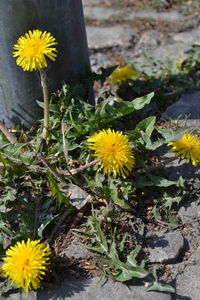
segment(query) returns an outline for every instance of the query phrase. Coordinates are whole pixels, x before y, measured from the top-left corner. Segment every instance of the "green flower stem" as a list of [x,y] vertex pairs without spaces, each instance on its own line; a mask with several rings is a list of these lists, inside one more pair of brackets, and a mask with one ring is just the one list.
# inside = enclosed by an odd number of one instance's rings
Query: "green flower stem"
[[40,69],[39,72],[40,72],[41,82],[42,89],[43,93],[44,107],[44,121],[43,128],[42,137],[46,142],[48,134],[49,118],[49,96],[47,84],[46,75],[45,71],[42,69]]

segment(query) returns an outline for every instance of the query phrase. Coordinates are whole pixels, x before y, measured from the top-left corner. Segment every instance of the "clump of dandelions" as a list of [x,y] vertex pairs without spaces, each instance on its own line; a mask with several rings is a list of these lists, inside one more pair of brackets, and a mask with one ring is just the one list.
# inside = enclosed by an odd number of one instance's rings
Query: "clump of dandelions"
[[125,67],[120,67],[114,70],[112,74],[110,75],[109,79],[110,83],[115,84],[120,84],[129,80],[135,80],[138,76],[138,72],[130,66],[123,66]]
[[52,46],[58,45],[54,37],[50,33],[45,31],[43,32],[37,29],[32,31],[30,29],[25,35],[20,37],[17,42],[13,47],[15,51],[14,51],[12,56],[17,57],[16,62],[17,65],[22,67],[24,71],[28,71],[39,70],[47,67],[47,62],[45,56],[49,58],[54,61],[56,59],[57,53],[56,55],[57,49]]
[[128,136],[120,132],[116,132],[113,130],[109,129],[107,130],[102,130],[98,133],[97,133],[92,136],[87,140],[88,148],[95,151],[94,152],[93,156],[99,159],[100,169],[103,169],[103,173],[109,175],[113,174],[114,178],[118,175],[122,176],[124,179],[127,175],[129,171],[130,172],[135,164],[135,160],[133,152],[130,147],[128,141]]
[[47,271],[47,267],[49,263],[50,250],[42,243],[38,240],[32,241],[28,238],[27,242],[21,241],[23,242],[17,242],[15,246],[11,246],[6,252],[6,257],[3,258],[4,263],[2,269],[3,276],[9,279],[20,288],[22,288],[27,292],[32,289],[38,289],[40,286],[40,282]]
[[196,165],[200,164],[200,141],[199,137],[193,135],[189,133],[185,133],[182,137],[182,138],[176,141],[168,143],[168,146],[172,146],[172,148],[168,151],[173,152],[175,152],[177,157],[178,156],[181,159],[185,159],[187,163],[190,163],[191,162],[193,166],[198,166]]

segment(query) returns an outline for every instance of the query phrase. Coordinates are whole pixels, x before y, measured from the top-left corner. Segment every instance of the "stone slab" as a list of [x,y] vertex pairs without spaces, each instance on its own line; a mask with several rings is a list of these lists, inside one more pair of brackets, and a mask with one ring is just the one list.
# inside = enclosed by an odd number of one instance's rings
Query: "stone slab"
[[160,33],[156,30],[148,30],[144,32],[139,39],[135,47],[134,52],[137,55],[141,53],[149,51],[150,49],[158,47],[160,45],[161,41]]
[[110,20],[114,21],[120,19],[120,20],[125,18],[125,16],[123,10],[115,9],[111,8],[95,7],[85,7],[84,10],[84,16],[86,20]]
[[178,212],[178,215],[181,219],[183,223],[191,223],[195,220],[193,219],[200,219],[200,203],[199,205],[200,198],[199,201],[196,201],[190,202],[180,208]]
[[200,45],[200,26],[196,28],[188,31],[177,33],[174,35],[172,37],[173,40],[176,41],[192,45],[192,44],[196,44]]
[[[21,298],[20,294],[18,293],[14,293],[12,294],[11,294],[5,298],[1,299],[4,300],[19,300],[24,299],[26,298]],[[37,300],[37,292],[32,291],[28,293],[28,295],[27,300]]]
[[[177,179],[181,176],[185,179],[198,178],[200,175],[200,166],[195,167],[191,164],[186,163],[185,160],[181,160],[179,163],[179,159],[178,159],[166,164],[165,168],[166,172],[171,180],[179,180]],[[175,153],[171,152],[168,152],[168,148],[165,146],[160,148],[163,148],[157,151],[158,155],[162,156],[162,160],[163,162],[166,160],[175,156]]]
[[129,12],[126,16],[127,21],[128,20],[131,20],[136,18],[140,18],[145,19],[145,18],[155,20],[165,21],[170,22],[176,22],[176,23],[185,19],[180,13],[176,11],[166,12],[158,12],[151,10],[137,11],[137,12],[128,10],[130,11]]
[[90,60],[90,62],[92,71],[97,73],[102,70],[101,69],[102,67],[105,68],[112,66],[112,65],[111,61],[106,58],[106,56],[101,53],[97,53],[94,57],[94,59],[91,55]]
[[147,54],[152,57],[156,59],[159,59],[163,61],[163,59],[165,59],[169,57],[174,57],[174,59],[182,55],[188,50],[191,48],[191,45],[189,44],[178,42],[170,42],[166,44],[166,43],[167,42],[163,43],[155,49],[153,51],[149,51]]
[[150,292],[144,291],[144,286],[127,286],[124,284],[110,280],[99,281],[99,278],[83,279],[70,277],[65,279],[60,286],[55,286],[50,289],[46,289],[39,291],[37,296],[37,300],[58,300],[60,299],[65,300],[65,299],[78,300],[128,300],[132,299],[137,300],[171,300],[171,295],[162,293]]
[[176,296],[175,300],[183,299],[184,300],[190,300],[188,299],[195,300],[200,300],[200,247],[196,250],[195,257],[195,261],[193,261],[194,257],[192,257],[188,264],[183,273],[178,276],[177,275],[176,284]]
[[162,116],[162,119],[173,119],[171,120],[183,119],[188,116],[187,121],[187,125],[189,126],[193,126],[199,128],[200,128],[200,91],[193,91],[195,92],[187,93],[183,94],[178,101],[168,107],[166,111]]
[[91,200],[91,196],[85,191],[78,186],[74,184],[68,184],[67,186],[67,190],[65,192],[70,196],[68,196],[70,201],[77,209],[81,209],[85,204]]
[[107,20],[117,18],[124,21],[130,20],[129,21],[137,19],[135,18],[142,19],[148,19],[171,22],[178,22],[186,20],[183,16],[176,11],[166,12],[157,12],[152,10],[142,11],[136,11],[138,12],[123,7],[117,8],[108,7],[90,6],[85,4],[84,11],[84,15],[86,19],[91,20],[89,19],[96,20]]
[[118,25],[114,26],[100,27],[92,26],[88,26],[86,27],[88,42],[88,47],[91,49],[108,48],[116,46],[127,46],[131,43],[132,39],[135,34],[131,27],[123,25]]
[[70,245],[65,249],[62,251],[61,256],[63,256],[63,255],[67,257],[73,257],[77,259],[84,258],[92,257],[94,255],[91,252],[84,247],[80,245],[80,244],[75,238]]
[[158,233],[148,237],[149,241],[149,254],[150,252],[149,258],[150,262],[154,263],[158,263],[175,262],[178,257],[184,246],[184,240],[182,234],[178,231],[173,231],[175,232],[170,232],[166,233],[160,232]]
[[83,7],[84,6],[89,6],[98,5],[102,3],[103,2],[105,1],[99,0],[82,0]]

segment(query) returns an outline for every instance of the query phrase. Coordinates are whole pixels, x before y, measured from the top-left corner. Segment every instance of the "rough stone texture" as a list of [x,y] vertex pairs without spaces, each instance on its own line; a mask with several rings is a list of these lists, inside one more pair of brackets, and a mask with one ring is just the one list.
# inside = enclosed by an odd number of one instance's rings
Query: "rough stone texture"
[[195,127],[200,129],[200,118],[199,120],[200,112],[200,91],[195,91],[191,93],[187,93],[181,96],[179,100],[167,108],[166,112],[162,115],[162,119],[168,120],[170,119],[174,120],[181,119],[185,119],[185,117],[189,117],[187,119],[187,126],[191,127]]
[[126,15],[126,19],[130,19],[129,20],[137,18],[146,18],[156,20],[160,20],[170,22],[176,22],[183,21],[184,18],[183,17],[181,14],[175,11],[167,12],[156,12],[152,10],[140,11],[136,12],[132,11],[129,10],[129,14]]
[[155,263],[153,262],[157,263],[172,262],[176,260],[183,248],[184,244],[184,240],[182,235],[179,231],[176,231],[167,233],[160,232],[149,237],[149,251],[150,253],[149,258],[150,262]]
[[[181,176],[185,179],[198,178],[200,174],[200,166],[195,167],[191,164],[186,163],[185,160],[181,160],[179,163],[179,159],[178,159],[166,164],[165,168],[166,166],[165,170],[171,180],[176,180]],[[174,157],[175,154],[172,152],[167,152],[167,151],[166,147],[160,147],[163,148],[158,150],[158,154],[163,157],[162,158],[163,162],[168,159]]]
[[93,72],[98,72],[102,66],[103,67],[105,68],[108,67],[112,65],[110,61],[105,57],[106,56],[100,53],[98,53],[98,54],[94,56],[96,57],[93,59],[91,59],[91,68]]
[[200,245],[196,250],[192,257],[191,256],[190,261],[191,263],[196,261],[200,262]]
[[70,245],[63,251],[62,251],[61,255],[64,256],[69,257],[73,257],[77,259],[83,258],[87,258],[92,256],[92,253],[87,250],[87,249],[80,245],[79,244],[79,243],[75,238]]
[[67,187],[67,192],[69,196],[69,198],[72,204],[78,209],[82,208],[89,200],[90,202],[91,197],[90,195],[78,186],[73,184],[69,184]]
[[103,27],[87,26],[86,28],[88,40],[88,44],[89,48],[94,49],[105,48],[109,48],[115,46],[128,46],[130,43],[135,33],[134,32],[129,26],[123,26],[118,25],[114,26]]
[[82,2],[84,7],[94,5],[98,5],[103,2],[101,1],[103,0],[82,0]]
[[182,15],[175,11],[167,12],[168,13],[163,12],[159,13],[154,11],[149,10],[145,11],[140,11],[136,12],[129,9],[123,8],[108,8],[93,6],[92,7],[88,5],[89,6],[85,6],[84,10],[84,14],[86,19],[105,20],[107,20],[114,17],[120,17],[120,20],[133,20],[137,18],[141,18],[145,19],[146,18],[155,20],[160,20],[170,22],[174,22],[183,21],[183,18],[184,19]]
[[65,300],[65,299],[78,300],[114,300],[128,300],[132,299],[137,300],[170,300],[171,296],[163,293],[149,292],[148,293],[144,291],[144,287],[137,287],[127,286],[118,282],[114,282],[110,280],[104,281],[99,282],[99,278],[85,279],[77,279],[70,277],[72,278],[68,278],[62,282],[61,286],[46,290],[42,290],[38,292],[37,300],[56,300],[60,299]]
[[189,261],[189,263],[182,274],[179,275],[176,280],[176,296],[175,300],[183,299],[184,300],[200,300],[200,247],[199,247]]
[[158,31],[156,30],[150,30],[145,32],[144,32],[137,43],[137,45],[135,47],[135,54],[139,54],[139,53],[148,51],[148,50],[156,47],[160,44],[161,40],[160,39],[160,35]]
[[196,219],[200,219],[200,198],[199,201],[196,201],[190,202],[185,205],[181,207],[178,213],[178,215],[181,219],[183,223],[193,222],[195,218]]
[[186,44],[184,44],[180,42],[175,42],[171,43],[169,40],[169,43],[163,43],[158,47],[152,51],[149,51],[149,53],[146,53],[156,59],[161,59],[161,60],[165,59],[169,57],[173,57],[176,58],[184,54],[184,52],[190,49],[192,45],[184,43]]
[[84,15],[87,20],[93,19],[98,20],[108,20],[112,19],[113,20],[117,20],[117,18],[123,19],[124,18],[124,14],[122,10],[115,9],[111,8],[95,7],[85,7],[84,11]]
[[200,26],[192,30],[184,32],[178,33],[174,35],[172,36],[174,37],[172,37],[174,41],[178,41],[183,43],[187,43],[191,45],[192,44],[200,44]]
[[[20,300],[22,299],[19,294],[20,293],[12,293],[14,294],[10,294],[6,300]],[[29,291],[28,298],[27,300],[35,300],[39,299],[37,297],[37,293],[32,291],[30,293]]]

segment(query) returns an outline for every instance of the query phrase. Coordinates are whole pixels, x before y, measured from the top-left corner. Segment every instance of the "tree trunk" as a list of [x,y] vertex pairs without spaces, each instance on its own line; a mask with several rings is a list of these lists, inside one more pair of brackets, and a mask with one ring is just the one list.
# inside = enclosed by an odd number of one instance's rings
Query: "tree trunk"
[[55,37],[57,42],[58,56],[55,62],[48,61],[47,74],[49,90],[52,92],[62,87],[62,82],[67,82],[72,79],[77,79],[82,78],[89,67],[89,61],[86,34],[81,0],[0,0],[0,101],[0,121],[3,121],[7,127],[19,124],[25,127],[30,127],[41,116],[41,112],[35,100],[42,100],[42,93],[38,71],[28,72],[30,71],[23,71],[21,67],[17,66],[15,60],[12,55],[13,49],[13,45],[16,44],[18,38],[30,30],[37,29],[50,32]]

